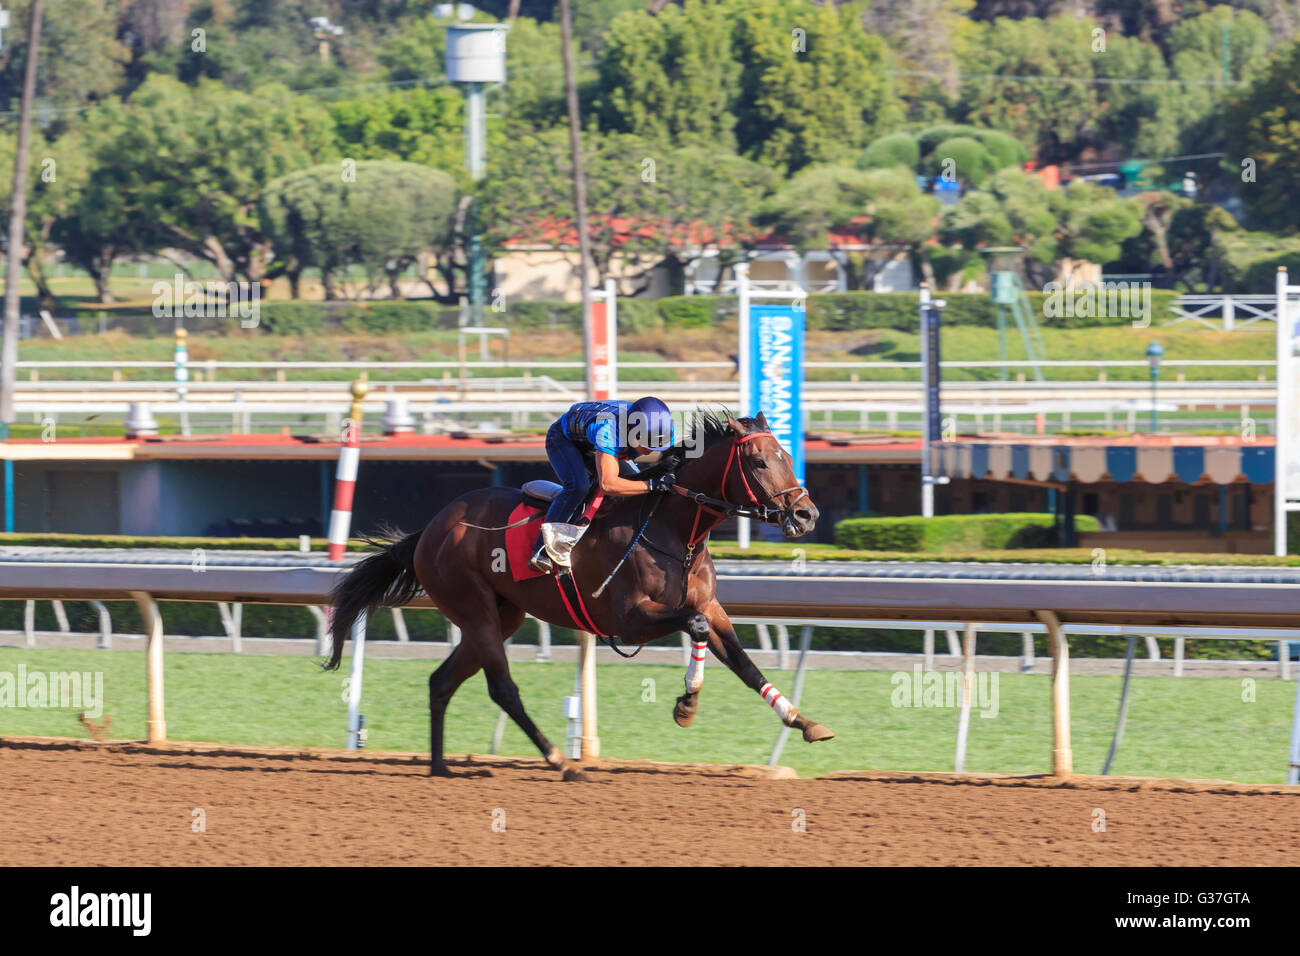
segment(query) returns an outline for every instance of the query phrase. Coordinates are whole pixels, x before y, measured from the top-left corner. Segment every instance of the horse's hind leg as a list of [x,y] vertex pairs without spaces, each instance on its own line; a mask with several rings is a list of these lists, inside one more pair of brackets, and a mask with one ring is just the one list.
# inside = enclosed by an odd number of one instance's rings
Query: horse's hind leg
[[[482,666],[487,682],[490,697],[520,728],[538,748],[549,764],[556,769],[563,771],[564,779],[582,779],[582,775],[565,762],[562,752],[545,737],[525,711],[517,687],[510,674],[507,657],[502,639],[498,634],[496,641],[491,641],[491,647],[485,650]],[[488,636],[484,635],[485,642]]]
[[431,747],[430,775],[450,776],[444,757],[444,725],[445,713],[450,700],[461,684],[480,669],[477,653],[473,646],[461,641],[429,678],[429,692]]

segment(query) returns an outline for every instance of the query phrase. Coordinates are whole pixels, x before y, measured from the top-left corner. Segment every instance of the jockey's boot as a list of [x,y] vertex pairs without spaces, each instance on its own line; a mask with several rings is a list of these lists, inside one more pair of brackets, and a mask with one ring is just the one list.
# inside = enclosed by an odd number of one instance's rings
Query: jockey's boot
[[554,565],[545,545],[543,533],[539,532],[535,545],[534,553],[529,561],[530,568],[541,573],[548,574],[553,571]]

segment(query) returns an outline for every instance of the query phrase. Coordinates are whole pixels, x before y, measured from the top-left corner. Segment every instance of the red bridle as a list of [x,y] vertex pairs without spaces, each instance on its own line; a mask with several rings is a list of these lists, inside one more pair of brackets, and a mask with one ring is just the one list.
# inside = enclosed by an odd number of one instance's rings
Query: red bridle
[[[768,495],[772,502],[784,495],[799,491],[799,495],[779,509],[762,504],[751,486],[740,455],[740,446],[750,441],[761,438],[776,438],[768,432],[758,432],[747,435],[733,437],[721,480],[719,497],[715,499],[677,485],[672,486],[675,492],[695,501],[697,508],[690,536],[687,543],[689,552],[701,541],[708,536],[717,525],[728,517],[736,515],[757,518],[764,521],[771,521],[770,513],[776,511],[788,511],[801,499],[809,495],[803,485],[796,485]],[[746,506],[739,506],[727,498],[727,481],[734,462],[750,504],[759,510],[753,514]],[[703,512],[707,512],[715,518],[701,530],[700,521]]]

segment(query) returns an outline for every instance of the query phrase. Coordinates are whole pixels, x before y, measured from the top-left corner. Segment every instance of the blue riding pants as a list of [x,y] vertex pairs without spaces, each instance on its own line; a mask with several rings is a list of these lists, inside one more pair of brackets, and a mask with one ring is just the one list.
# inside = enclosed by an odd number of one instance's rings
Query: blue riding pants
[[563,487],[551,502],[546,515],[546,522],[572,522],[577,516],[578,510],[584,503],[592,482],[590,452],[564,435],[561,425],[557,420],[548,430],[545,443],[547,455]]

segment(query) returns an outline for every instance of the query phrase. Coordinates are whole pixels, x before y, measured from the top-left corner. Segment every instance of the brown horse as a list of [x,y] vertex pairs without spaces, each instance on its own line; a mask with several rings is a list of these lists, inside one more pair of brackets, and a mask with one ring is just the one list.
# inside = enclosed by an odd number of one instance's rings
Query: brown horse
[[[637,646],[681,630],[689,634],[693,647],[684,696],[678,697],[673,718],[683,727],[695,720],[706,647],[770,705],[786,725],[801,731],[806,742],[830,739],[833,733],[801,715],[764,677],[743,650],[725,610],[717,600],[715,568],[705,545],[710,530],[730,514],[748,514],[780,524],[787,539],[811,532],[819,512],[793,474],[790,457],[770,431],[763,414],[749,420],[698,413],[690,441],[673,447],[643,477],[675,473],[674,493],[607,499],[572,552],[572,574],[566,594],[550,574],[517,581],[503,563],[505,525],[524,497],[522,491],[498,486],[469,492],[444,507],[421,532],[386,539],[387,548],[360,561],[333,589],[332,656],[324,666],[337,669],[353,623],[361,612],[408,603],[421,587],[443,614],[461,629],[462,639],[429,679],[432,774],[449,775],[443,753],[444,711],[459,685],[482,668],[491,699],[519,725],[548,761],[568,779],[579,777],[526,713],[508,667],[504,641],[520,627],[527,612],[556,626],[576,627]],[[602,591],[600,587],[624,555],[627,559]]]

